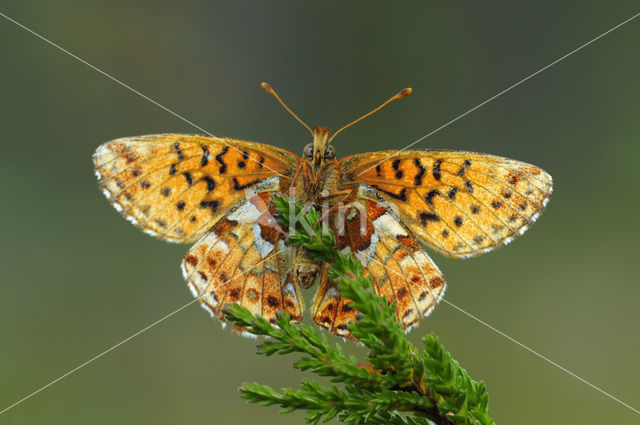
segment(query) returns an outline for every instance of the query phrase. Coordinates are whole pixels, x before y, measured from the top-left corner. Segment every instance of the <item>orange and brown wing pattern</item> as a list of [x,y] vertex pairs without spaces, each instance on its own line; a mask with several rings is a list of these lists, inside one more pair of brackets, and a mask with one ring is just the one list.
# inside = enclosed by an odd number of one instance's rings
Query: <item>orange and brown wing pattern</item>
[[[413,237],[410,232],[382,199],[377,202],[365,199],[358,199],[347,206],[332,218],[338,247],[344,253],[352,252],[360,260],[364,267],[365,275],[370,276],[377,294],[395,302],[396,306],[396,316],[404,328],[408,329],[418,323],[421,317],[429,314],[444,295],[445,283],[443,276],[436,266]],[[357,312],[350,307],[350,300],[341,296],[335,284],[327,279],[324,275],[314,303],[313,313],[315,322],[335,334],[349,338],[348,323],[354,319]]]
[[[303,302],[299,288],[292,278],[291,247],[284,244],[284,234],[275,223],[270,206],[270,198],[268,192],[251,196],[233,209],[215,224],[209,233],[202,237],[189,251],[184,258],[182,268],[185,279],[194,296],[199,298],[200,304],[214,317],[218,318],[224,322],[223,309],[226,304],[237,303],[247,308],[255,315],[260,315],[271,322],[275,322],[275,312],[283,310],[291,316],[293,322],[299,322],[302,316]],[[241,333],[244,329],[235,329]]]
[[348,328],[348,322],[355,320],[357,311],[350,307],[350,300],[342,296],[336,284],[327,278],[327,267],[325,263],[323,268],[323,272],[318,289],[315,295],[312,310],[312,316],[315,323],[324,328],[333,334],[347,338],[351,338],[351,334]]
[[497,156],[458,151],[394,151],[357,155],[346,158],[340,162],[344,186],[363,183],[371,187],[394,207],[399,217],[421,243],[425,243],[447,255],[455,257],[465,257],[478,255],[508,243],[528,228],[542,212],[548,201],[552,190],[552,177],[536,166]]
[[284,150],[267,145],[230,139],[178,134],[160,134],[112,140],[98,147],[93,158],[97,177],[104,194],[117,210],[131,222],[149,234],[168,241],[185,243],[195,241],[228,211],[230,207],[243,198],[247,189],[254,187],[270,177],[279,176],[282,182],[287,181],[299,160],[296,156]]

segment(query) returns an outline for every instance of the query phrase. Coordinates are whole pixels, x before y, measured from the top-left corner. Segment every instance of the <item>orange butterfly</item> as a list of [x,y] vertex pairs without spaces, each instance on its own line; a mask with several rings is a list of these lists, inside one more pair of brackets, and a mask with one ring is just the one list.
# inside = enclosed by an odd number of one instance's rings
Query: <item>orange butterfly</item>
[[335,334],[350,337],[347,325],[357,314],[326,275],[327,266],[306,258],[301,250],[287,245],[286,236],[274,223],[273,192],[287,192],[298,201],[319,207],[326,205],[330,227],[336,231],[339,248],[360,258],[379,295],[395,300],[398,319],[406,329],[430,313],[443,296],[446,285],[442,274],[423,248],[428,246],[450,257],[472,257],[508,243],[534,223],[546,205],[552,190],[552,177],[536,166],[497,156],[469,152],[433,150],[391,151],[353,155],[338,161],[331,141],[339,132],[399,98],[411,93],[411,88],[402,91],[377,108],[330,136],[329,128],[309,128],[283,102],[267,83],[261,85],[313,134],[313,142],[304,147],[302,157],[273,146],[234,139],[177,134],[163,134],[117,139],[99,146],[94,155],[95,171],[104,194],[121,214],[148,234],[170,242],[195,243],[183,259],[182,268],[188,285],[203,307],[223,321],[223,305],[235,302],[273,322],[276,312],[283,309],[298,323],[304,310],[301,290],[320,282],[312,307],[313,321]]

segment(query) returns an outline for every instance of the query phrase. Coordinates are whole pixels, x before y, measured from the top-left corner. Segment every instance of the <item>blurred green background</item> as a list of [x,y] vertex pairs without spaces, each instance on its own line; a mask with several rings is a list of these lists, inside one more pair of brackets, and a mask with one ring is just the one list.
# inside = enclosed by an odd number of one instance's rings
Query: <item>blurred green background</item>
[[[307,132],[258,87],[267,80],[306,122],[337,128],[408,85],[415,93],[344,133],[336,142],[339,156],[365,151],[401,148],[640,11],[636,1],[357,2],[138,1],[2,1],[1,11],[216,135],[261,141],[299,152],[309,140]],[[635,407],[640,407],[638,243],[640,99],[640,18],[614,32],[418,144],[417,148],[465,149],[502,155],[539,165],[554,176],[555,190],[547,211],[528,233],[508,247],[472,260],[454,260],[432,255],[448,279],[448,300]],[[192,300],[178,268],[186,247],[167,244],[144,235],[122,219],[101,195],[93,175],[91,155],[99,144],[116,137],[165,132],[198,132],[194,128],[0,17],[1,228],[0,321],[0,410]],[[255,380],[279,387],[297,385],[303,375],[290,368],[291,358],[265,358],[254,355],[254,343],[224,331],[195,304],[0,416],[1,424],[128,424],[303,423],[302,415],[280,416],[277,409],[246,405],[235,392],[240,383]],[[491,411],[498,424],[639,424],[638,415],[444,303],[410,337],[416,344],[426,332],[435,332],[473,377],[488,383]]]

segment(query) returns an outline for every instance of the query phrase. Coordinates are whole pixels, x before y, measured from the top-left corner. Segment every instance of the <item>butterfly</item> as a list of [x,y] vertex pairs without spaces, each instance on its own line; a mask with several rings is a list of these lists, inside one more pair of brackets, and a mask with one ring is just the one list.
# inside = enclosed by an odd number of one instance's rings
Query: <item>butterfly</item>
[[319,285],[310,311],[316,324],[341,337],[351,337],[347,326],[358,314],[327,275],[328,266],[306,258],[302,249],[287,245],[286,233],[275,222],[274,194],[287,193],[297,201],[318,207],[327,205],[328,226],[335,232],[339,250],[358,256],[378,295],[395,302],[398,321],[408,330],[432,311],[445,294],[445,278],[425,250],[429,248],[453,258],[473,257],[504,245],[528,229],[545,208],[552,191],[552,176],[534,165],[487,154],[445,150],[398,150],[358,154],[338,160],[332,141],[338,133],[395,100],[412,92],[407,88],[332,135],[327,127],[309,127],[295,115],[267,83],[261,86],[311,132],[314,140],[303,148],[301,156],[270,145],[227,138],[179,134],[161,134],[115,139],[98,147],[93,157],[97,179],[106,197],[124,217],[145,232],[160,239],[178,243],[194,243],[183,259],[182,270],[188,286],[203,308],[224,323],[224,305],[237,303],[273,322],[278,311],[284,310],[294,323],[300,322],[304,311],[302,290]]

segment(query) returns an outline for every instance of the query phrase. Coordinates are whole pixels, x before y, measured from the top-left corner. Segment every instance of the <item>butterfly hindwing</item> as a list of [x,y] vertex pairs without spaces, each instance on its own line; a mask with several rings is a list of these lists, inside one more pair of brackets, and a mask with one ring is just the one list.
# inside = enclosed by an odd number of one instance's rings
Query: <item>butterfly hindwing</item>
[[94,164],[101,188],[113,206],[130,221],[146,232],[161,239],[176,242],[193,242],[201,236],[230,208],[244,196],[247,189],[252,188],[270,177],[280,175],[285,181],[297,164],[298,158],[284,150],[257,143],[202,136],[175,134],[154,135],[117,139],[99,146],[94,155]]
[[394,207],[398,216],[418,240],[449,256],[460,257],[474,256],[508,243],[528,228],[542,212],[548,201],[552,190],[552,177],[539,168],[529,164],[497,156],[457,151],[393,151],[356,155],[343,159],[340,164],[345,186],[362,183],[374,188],[376,192]]
[[218,221],[189,251],[184,258],[182,268],[188,285],[203,307],[222,321],[224,305],[235,303],[242,305],[253,313],[273,322],[277,311],[284,310],[296,323],[301,320],[303,303],[299,288],[292,279],[291,248],[284,244],[285,235],[274,222],[270,205],[270,194],[264,193],[250,196]]
[[[353,253],[363,264],[365,275],[370,276],[377,294],[395,302],[397,318],[406,329],[418,323],[421,317],[429,314],[444,294],[445,282],[441,273],[410,232],[401,222],[382,198],[377,201],[359,198],[348,204],[333,217],[332,226],[336,234],[337,246],[344,253]],[[348,322],[355,319],[356,312],[349,305],[350,300],[341,296],[337,287],[324,275],[314,303],[314,321],[339,336],[350,336],[347,327]]]
[[357,312],[349,306],[350,300],[342,296],[337,286],[333,281],[329,280],[326,274],[327,267],[324,267],[324,272],[321,278],[318,289],[314,297],[314,304],[312,310],[313,319],[316,324],[336,335],[349,338],[351,335],[348,326],[349,322],[355,320]]

